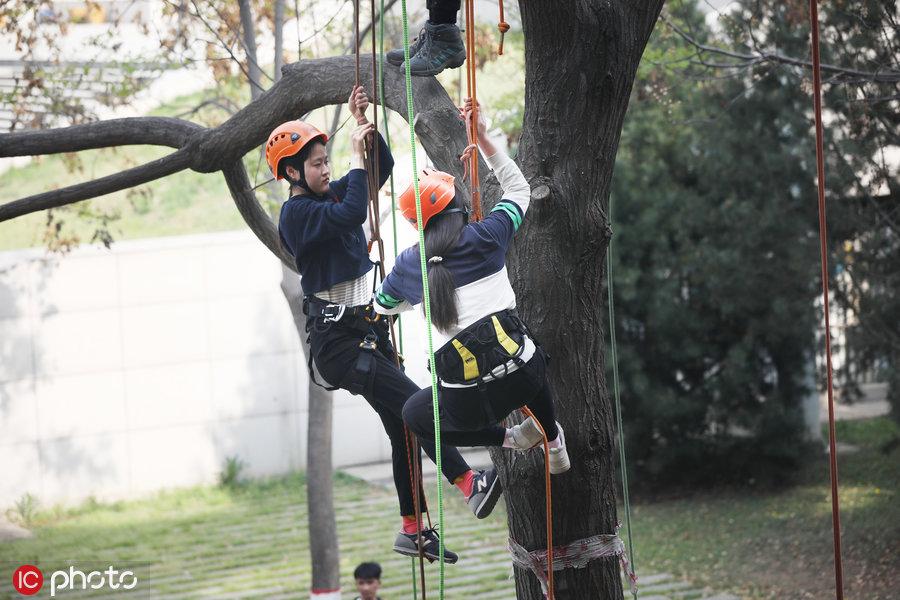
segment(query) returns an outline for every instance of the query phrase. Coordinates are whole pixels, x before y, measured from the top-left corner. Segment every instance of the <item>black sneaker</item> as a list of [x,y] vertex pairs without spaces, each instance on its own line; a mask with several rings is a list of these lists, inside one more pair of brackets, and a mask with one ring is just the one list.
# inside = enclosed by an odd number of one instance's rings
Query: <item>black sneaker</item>
[[[402,47],[398,49],[393,49],[386,53],[386,58],[387,62],[392,65],[397,66],[403,65],[405,59],[404,50]],[[412,59],[421,47],[425,35],[425,28],[423,27],[418,36],[411,41],[409,51],[409,55]]]
[[420,37],[421,43],[415,55],[410,58],[410,71],[413,76],[432,76],[441,72],[446,68],[456,68],[462,66],[466,57],[466,51],[461,37],[459,28],[454,24],[433,24],[428,20]]
[[[419,557],[419,552],[417,542],[418,538],[417,534],[408,534],[401,532],[397,535],[394,546],[394,551],[406,556]],[[435,529],[426,529],[421,532],[423,547],[423,556],[431,562],[433,562],[439,559],[439,537]],[[457,562],[459,558],[457,554],[444,547],[444,562],[448,564],[453,564]]]
[[471,495],[467,498],[467,503],[477,518],[482,519],[486,517],[491,513],[502,493],[502,486],[495,468],[479,471],[474,477]]

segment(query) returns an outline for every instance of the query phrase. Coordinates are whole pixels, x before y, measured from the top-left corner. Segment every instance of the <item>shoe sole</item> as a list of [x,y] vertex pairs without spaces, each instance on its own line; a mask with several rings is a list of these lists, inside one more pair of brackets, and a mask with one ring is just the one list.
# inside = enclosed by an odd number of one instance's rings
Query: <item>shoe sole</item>
[[[402,555],[416,558],[420,555],[417,550],[405,548],[395,545],[393,548],[394,551]],[[436,555],[425,551],[422,556],[431,562],[435,562],[440,558]],[[458,561],[458,557],[455,558],[449,557],[445,554],[444,561],[447,564],[454,564]]]
[[495,477],[493,484],[489,489],[480,503],[473,512],[478,519],[483,519],[490,515],[497,503],[502,493],[502,485],[499,477]]
[[424,76],[434,76],[440,73],[447,68],[459,68],[465,63],[465,53],[463,50],[462,56],[458,55],[452,59],[445,65],[439,68],[420,71],[411,71],[411,75],[419,77]]

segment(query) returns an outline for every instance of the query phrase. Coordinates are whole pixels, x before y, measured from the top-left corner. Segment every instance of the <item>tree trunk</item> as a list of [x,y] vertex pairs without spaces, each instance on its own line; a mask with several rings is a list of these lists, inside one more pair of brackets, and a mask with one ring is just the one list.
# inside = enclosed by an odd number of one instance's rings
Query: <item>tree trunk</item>
[[[311,565],[311,586],[310,597],[330,600],[340,597],[340,563],[332,480],[332,428],[333,398],[330,392],[314,384],[311,377],[308,381],[308,415],[306,488],[307,492],[309,542]],[[281,289],[289,307],[303,352],[302,358],[309,358],[311,350],[307,341],[306,320],[302,310],[303,295],[298,275],[282,262]],[[247,0],[241,0],[241,13],[245,45],[250,60],[251,100],[255,101],[262,93],[259,69],[252,69],[256,62],[256,43],[252,28],[252,8]],[[281,78],[283,42],[282,30],[284,0],[275,0],[275,49],[274,82]],[[265,189],[272,198],[278,198],[284,192],[277,182],[271,180]],[[264,161],[265,145],[259,148]],[[274,222],[278,222],[277,210],[272,216]]]
[[[338,541],[333,496],[332,473],[332,425],[333,399],[331,393],[313,383],[310,378],[308,388],[307,480],[308,527],[312,577],[311,590],[338,590],[340,585],[340,570]],[[290,307],[298,335],[300,339],[304,357],[309,357],[310,350],[305,329],[305,316],[302,312],[302,292],[297,274],[282,264],[282,278],[281,287]]]
[[[605,378],[605,306],[602,300],[605,253],[611,233],[607,213],[610,181],[621,129],[639,60],[663,2],[519,1],[526,43],[525,115],[518,159],[533,188],[533,204],[508,260],[520,311],[552,357],[550,374],[572,464],[571,472],[553,477],[553,542],[555,547],[600,534],[614,534],[617,528],[613,414]],[[538,451],[523,455],[494,452],[495,462],[501,466],[506,493],[510,537],[530,552],[546,548],[543,457]],[[612,557],[592,560],[584,569],[564,569],[555,573],[555,597],[560,600],[622,599],[622,589],[617,559]],[[538,580],[530,571],[515,569],[518,599],[543,598]]]

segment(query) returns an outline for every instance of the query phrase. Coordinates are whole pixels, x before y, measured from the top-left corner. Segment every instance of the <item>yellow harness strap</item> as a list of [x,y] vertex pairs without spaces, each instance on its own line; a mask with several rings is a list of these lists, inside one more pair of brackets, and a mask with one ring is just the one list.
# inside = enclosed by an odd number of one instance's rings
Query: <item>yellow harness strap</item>
[[520,346],[514,340],[510,338],[502,327],[497,317],[492,315],[492,320],[498,341],[508,354],[514,356],[518,353]]
[[471,352],[471,351],[456,339],[454,337],[452,344],[459,354],[462,360],[464,368],[464,378],[466,381],[476,379],[479,377],[479,371],[476,358]]

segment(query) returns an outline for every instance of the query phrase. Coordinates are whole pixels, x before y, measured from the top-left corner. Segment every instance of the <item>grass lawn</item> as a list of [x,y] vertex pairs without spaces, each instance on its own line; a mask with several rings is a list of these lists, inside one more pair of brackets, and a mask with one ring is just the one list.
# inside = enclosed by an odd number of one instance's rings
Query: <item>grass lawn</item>
[[[721,590],[727,590],[743,598],[760,598],[786,600],[834,598],[833,543],[828,460],[825,454],[802,472],[797,485],[777,492],[747,490],[707,493],[700,491],[690,497],[670,501],[638,504],[633,510],[635,550],[639,570],[669,571]],[[895,447],[888,455],[880,451],[886,442],[900,434],[898,427],[887,418],[838,422],[837,440],[858,447],[858,451],[838,453],[845,598],[864,600],[897,599],[900,582],[900,453]]]
[[[35,519],[33,539],[0,544],[0,562],[11,568],[30,561],[47,571],[72,561],[87,568],[115,566],[135,570],[141,585],[130,597],[240,597],[252,592],[267,597],[296,597],[309,588],[305,482],[301,473],[267,481],[252,482],[234,490],[207,487],[165,492],[147,499],[103,505],[91,501],[76,509],[40,511]],[[699,491],[687,498],[637,504],[634,508],[634,541],[638,574],[667,572],[718,591],[727,591],[745,599],[833,598],[832,546],[827,461],[823,458],[802,474],[800,484],[782,491]],[[900,463],[897,449],[884,455],[879,448],[900,432],[887,418],[839,423],[838,438],[859,448],[840,457],[845,589],[847,599],[888,600],[900,589]],[[344,590],[352,590],[351,571],[360,560],[377,560],[385,567],[383,598],[411,598],[410,561],[390,551],[397,523],[394,494],[390,491],[338,474],[335,485]],[[459,564],[447,567],[447,598],[512,599],[503,505],[486,521],[476,522],[453,490],[447,489],[447,544],[463,556]],[[0,583],[0,598],[14,597],[5,575]],[[430,585],[435,582],[437,568],[428,567]]]

